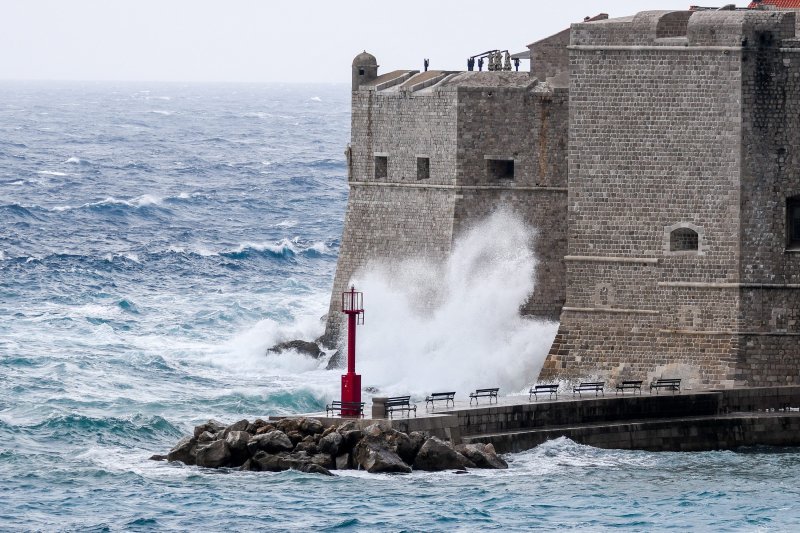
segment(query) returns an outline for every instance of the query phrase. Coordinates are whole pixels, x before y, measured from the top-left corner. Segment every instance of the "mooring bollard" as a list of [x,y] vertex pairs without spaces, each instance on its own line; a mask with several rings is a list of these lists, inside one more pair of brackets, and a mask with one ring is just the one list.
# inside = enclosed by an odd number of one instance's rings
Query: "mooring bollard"
[[386,397],[372,397],[372,406],[371,419],[381,419],[386,418],[386,401],[389,399]]

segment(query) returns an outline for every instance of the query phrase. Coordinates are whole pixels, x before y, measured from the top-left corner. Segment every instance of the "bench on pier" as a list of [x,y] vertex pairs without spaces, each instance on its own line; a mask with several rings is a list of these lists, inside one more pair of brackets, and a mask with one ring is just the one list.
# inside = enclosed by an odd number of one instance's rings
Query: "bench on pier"
[[625,390],[633,390],[634,396],[637,390],[638,390],[641,396],[642,392],[642,380],[624,380],[616,385],[616,392],[617,394],[621,392],[624,394]]
[[557,400],[559,384],[539,384],[541,385],[536,385],[529,390],[529,401],[531,400],[531,396],[536,396],[538,401],[538,394],[548,393],[551,400],[554,394],[555,394]]
[[582,392],[595,392],[597,397],[598,393],[604,393],[604,382],[581,382],[578,387],[573,387],[573,397],[576,392],[582,397]]
[[484,389],[478,389],[474,392],[470,393],[470,406],[473,400],[478,404],[478,398],[483,397],[488,397],[491,405],[493,397],[495,400],[495,404],[498,400],[498,394],[499,388],[488,388]]
[[412,410],[416,416],[416,412],[417,406],[410,403],[410,396],[400,396],[387,398],[385,405],[386,412],[391,418],[393,411],[406,411],[409,415]]
[[661,388],[673,391],[673,393],[681,391],[680,390],[681,379],[677,378],[659,378],[650,384],[651,394],[653,389],[655,389],[657,394]]
[[438,392],[436,393],[432,393],[425,398],[426,408],[429,402],[432,408],[435,408],[435,402],[440,401],[445,401],[447,406],[451,401],[454,407],[454,398],[455,392]]
[[[339,412],[340,416],[349,416],[364,417],[363,409],[364,407],[364,402],[350,402],[332,401],[330,405],[326,405],[326,414]],[[357,413],[354,415],[351,413]]]

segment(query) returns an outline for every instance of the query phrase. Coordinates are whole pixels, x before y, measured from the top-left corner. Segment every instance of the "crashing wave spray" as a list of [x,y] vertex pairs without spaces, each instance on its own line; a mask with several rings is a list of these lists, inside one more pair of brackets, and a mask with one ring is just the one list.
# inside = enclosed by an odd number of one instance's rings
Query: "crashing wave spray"
[[363,376],[365,386],[377,386],[383,393],[420,395],[436,391],[458,390],[457,398],[465,398],[468,391],[486,387],[501,387],[501,394],[520,391],[536,379],[557,329],[557,324],[521,317],[520,308],[533,292],[536,261],[532,248],[534,233],[518,216],[507,210],[500,210],[474,226],[457,239],[448,258],[439,263],[421,258],[411,258],[399,264],[372,263],[353,279],[357,289],[364,292],[368,323],[359,329],[358,350],[358,370]]

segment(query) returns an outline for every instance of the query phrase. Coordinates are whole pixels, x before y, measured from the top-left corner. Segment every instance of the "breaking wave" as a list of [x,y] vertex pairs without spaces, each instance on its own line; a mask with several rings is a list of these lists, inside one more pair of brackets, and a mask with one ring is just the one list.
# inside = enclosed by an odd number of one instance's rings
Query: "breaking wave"
[[441,262],[420,258],[410,258],[396,265],[375,262],[354,277],[355,286],[364,292],[368,322],[359,332],[360,369],[367,385],[377,386],[391,393],[410,393],[420,395],[436,390],[456,390],[463,394],[476,388],[501,386],[501,393],[517,392],[536,379],[557,329],[557,324],[521,317],[519,310],[533,292],[536,261],[532,248],[534,233],[517,215],[502,209],[474,226],[457,239],[448,258]]

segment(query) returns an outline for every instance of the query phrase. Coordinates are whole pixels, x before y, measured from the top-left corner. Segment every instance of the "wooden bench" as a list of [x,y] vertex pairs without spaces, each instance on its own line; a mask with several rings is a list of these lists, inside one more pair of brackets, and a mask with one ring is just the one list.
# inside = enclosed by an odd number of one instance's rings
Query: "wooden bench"
[[638,390],[641,396],[642,392],[642,388],[641,388],[643,381],[641,380],[624,380],[616,385],[616,393],[622,392],[624,394],[624,390],[633,390],[634,396],[637,390]]
[[483,397],[488,397],[491,405],[493,397],[497,403],[499,388],[489,388],[485,389],[476,389],[476,391],[470,394],[470,406],[472,403],[473,398],[478,405],[478,398]]
[[538,401],[538,393],[543,393],[541,394],[548,393],[550,396],[550,400],[555,393],[556,399],[557,399],[559,384],[542,384],[540,385],[536,385],[529,390],[529,402],[532,396],[536,396]]
[[576,392],[582,397],[582,392],[587,392],[594,391],[598,396],[598,393],[604,393],[604,382],[581,382],[578,387],[573,387],[573,397]]
[[455,392],[439,392],[435,393],[431,393],[425,400],[426,404],[426,409],[429,402],[432,408],[435,408],[435,401],[445,401],[447,406],[449,402],[452,402],[454,407],[454,398]]
[[681,391],[680,390],[681,379],[677,378],[659,378],[650,384],[651,394],[653,389],[655,389],[657,394],[661,388],[673,391],[673,393]]
[[398,397],[390,397],[386,399],[385,406],[386,412],[391,418],[394,411],[406,411],[409,415],[412,410],[416,416],[416,412],[417,406],[410,403],[410,396],[400,396]]
[[363,417],[364,415],[363,411],[364,403],[350,402],[332,401],[330,405],[326,405],[326,414],[331,413],[339,412],[340,416],[355,416],[350,413],[357,413],[355,417]]

